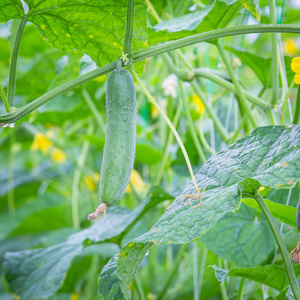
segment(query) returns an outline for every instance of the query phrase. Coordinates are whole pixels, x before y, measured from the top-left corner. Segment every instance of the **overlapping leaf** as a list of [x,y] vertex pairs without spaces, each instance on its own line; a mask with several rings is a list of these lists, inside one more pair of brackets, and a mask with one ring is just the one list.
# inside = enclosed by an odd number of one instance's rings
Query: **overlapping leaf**
[[229,213],[225,216],[206,234],[201,237],[201,242],[205,244],[206,247],[214,253],[223,258],[234,263],[238,266],[252,266],[259,265],[264,262],[270,253],[275,251],[275,241],[266,219],[262,218],[258,220],[256,218],[256,211],[248,207],[243,206],[238,213]]
[[4,264],[6,276],[12,290],[23,299],[33,299],[47,297],[51,295],[60,288],[64,280],[66,274],[74,257],[81,254],[84,246],[93,243],[98,243],[118,236],[130,228],[133,224],[139,220],[144,213],[157,204],[168,199],[173,199],[173,197],[163,191],[162,189],[153,187],[149,192],[149,196],[132,212],[127,209],[119,207],[114,207],[109,210],[106,219],[102,218],[96,222],[89,228],[81,231],[70,236],[66,242],[51,247],[17,252],[8,252],[5,256]]
[[[179,195],[150,231],[122,248],[117,261],[117,272],[124,298],[130,300],[132,281],[138,267],[146,253],[153,243],[158,244],[178,244],[187,243],[201,236],[216,224],[226,213],[234,211],[239,208],[241,197],[243,191],[251,192],[260,185],[276,188],[284,187],[288,188],[294,186],[296,181],[300,178],[300,126],[266,126],[255,129],[252,134],[239,140],[227,149],[213,156],[205,163],[196,176],[196,180],[199,188],[204,190],[204,200],[201,208],[193,209],[188,205],[182,206]],[[116,290],[119,283],[114,276],[111,280],[101,281],[101,273],[99,289],[100,297],[107,299],[103,291]],[[193,194],[197,191],[191,183],[181,194],[186,195]],[[197,204],[198,200],[194,200],[193,205]],[[111,264],[111,268],[115,268],[115,264]],[[114,270],[110,270],[111,274],[115,274]]]

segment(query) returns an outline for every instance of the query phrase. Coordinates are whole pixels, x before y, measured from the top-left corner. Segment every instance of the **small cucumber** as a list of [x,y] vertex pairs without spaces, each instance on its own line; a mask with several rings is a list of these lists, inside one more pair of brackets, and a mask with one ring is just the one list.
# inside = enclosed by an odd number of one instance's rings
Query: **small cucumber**
[[135,155],[136,135],[136,94],[134,82],[130,72],[122,68],[122,64],[118,60],[117,68],[109,75],[106,88],[106,104],[107,118],[106,137],[100,177],[99,196],[101,204],[96,211],[88,216],[89,220],[97,218],[100,213],[105,213],[106,206],[111,206],[116,204],[122,197],[128,184],[133,167]]

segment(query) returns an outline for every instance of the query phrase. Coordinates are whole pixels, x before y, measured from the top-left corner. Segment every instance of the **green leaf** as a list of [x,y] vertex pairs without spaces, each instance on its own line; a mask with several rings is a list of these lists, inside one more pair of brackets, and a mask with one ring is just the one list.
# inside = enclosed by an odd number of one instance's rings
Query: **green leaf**
[[162,153],[161,149],[158,147],[153,143],[146,139],[141,139],[137,138],[136,145],[136,156],[135,161],[151,165],[158,163],[161,161]]
[[83,248],[82,244],[74,243],[76,244],[70,242],[57,245],[49,248],[16,252],[9,252],[5,255],[4,268],[6,273],[6,277],[12,290],[23,299],[32,299],[47,297],[54,293],[63,282],[66,271],[69,267],[73,258],[81,253]]
[[132,213],[128,209],[116,206],[108,209],[106,218],[102,218],[86,229],[71,235],[66,242],[47,248],[43,248],[35,250],[29,250],[17,252],[6,252],[4,265],[5,269],[6,277],[9,283],[11,290],[25,300],[47,297],[51,295],[60,288],[64,280],[66,274],[74,257],[81,254],[84,248],[83,247],[91,244],[109,240],[123,235],[128,230],[151,208],[162,201],[174,198],[158,187],[152,187],[149,191],[149,195]]
[[185,37],[191,35],[221,28],[226,27],[231,20],[235,17],[242,7],[241,3],[237,0],[227,1],[219,0],[215,0],[213,4],[195,12],[182,16],[174,18],[170,20],[163,21],[154,26],[153,29],[156,32],[149,32],[149,43],[154,44],[161,43],[167,41]]
[[[293,207],[276,203],[273,202],[269,200],[263,199],[266,204],[272,215],[280,221],[289,225],[296,227],[296,213],[297,209]],[[246,198],[242,199],[242,203],[244,203],[248,206],[256,209],[257,210],[261,211],[260,207],[254,199]]]
[[259,23],[261,18],[261,13],[259,5],[260,0],[240,0],[244,7],[248,10],[255,16],[258,21]]
[[15,1],[9,0],[1,0],[0,9],[0,21],[1,23],[5,23],[11,19],[20,19],[22,16],[23,12],[23,8],[22,4],[20,0],[13,0]]
[[[212,268],[215,269],[215,273],[216,277],[220,282],[224,282],[227,276],[236,277],[240,277],[250,279],[271,287],[279,291],[283,290],[289,285],[289,281],[287,276],[286,271],[284,266],[278,266],[274,264],[272,265],[261,266],[249,268],[233,268],[229,270],[224,270],[212,265]],[[293,266],[296,277],[300,277],[300,264],[294,264]]]
[[[232,53],[236,56],[241,60],[242,64],[246,65],[251,68],[265,87],[271,86],[272,82],[272,76],[270,76],[270,72],[272,63],[272,58],[267,58],[255,54],[245,50],[239,47],[235,47],[225,46],[224,48]],[[286,56],[284,59],[286,68],[288,83],[290,84],[294,77],[294,73],[292,72],[290,67],[291,63],[291,58]]]
[[[99,282],[99,299],[102,300],[119,299],[123,299],[123,295],[121,291],[120,285],[120,281],[117,275],[117,259],[118,255],[116,255],[111,259],[109,260],[108,264],[104,266],[101,272],[101,274]],[[111,287],[110,282],[113,280],[115,284]]]
[[162,31],[166,30],[170,33],[175,32],[179,32],[184,30],[188,31],[192,31],[198,27],[198,26],[204,19],[212,9],[213,9],[214,5],[209,5],[200,10],[196,11],[192,13],[175,18],[169,20],[163,21],[159,23],[153,27],[154,31]]
[[[62,51],[68,51],[74,49],[82,50],[90,56],[95,61],[98,66],[104,65],[116,60],[120,56],[123,49],[127,16],[127,1],[110,1],[108,6],[107,1],[103,0],[96,1],[82,0],[71,1],[63,0],[58,0],[54,2],[50,0],[25,0],[29,7],[28,20],[35,24],[43,37],[47,40],[50,45]],[[146,13],[147,7],[143,0],[136,0],[135,4],[134,25],[132,47],[133,51],[137,51],[146,48],[147,33],[146,22]]]
[[265,218],[257,220],[256,215],[256,211],[243,205],[237,213],[227,213],[214,227],[201,237],[201,242],[205,244],[206,247],[214,253],[223,258],[234,263],[238,266],[251,266],[258,265],[265,261],[269,254],[275,250],[275,242],[274,237]]
[[[226,213],[235,211],[239,209],[242,192],[252,192],[261,185],[276,188],[291,188],[300,177],[300,126],[274,126],[258,127],[249,135],[239,140],[227,149],[211,157],[202,167],[196,177],[196,181],[200,190],[204,189],[203,196],[203,204],[197,209],[192,208],[188,205],[181,205],[180,196],[176,198],[172,205],[168,207],[164,214],[151,230],[123,247],[118,257],[117,266],[122,291],[126,299],[130,299],[132,282],[134,276],[140,264],[148,249],[154,244],[181,244],[190,242],[201,236],[215,225]],[[181,195],[189,195],[197,193],[195,188],[191,182]],[[114,290],[116,282],[113,278],[110,283],[106,281],[106,286],[110,285]],[[191,202],[195,206],[200,200],[196,200]]]
[[36,201],[25,205],[21,207],[12,215],[6,215],[0,217],[0,225],[1,229],[0,234],[0,240],[2,240],[6,237],[13,234],[13,233],[17,234],[19,230],[19,232],[24,234],[25,233],[54,229],[67,225],[63,211],[56,208],[62,205],[62,197],[57,194],[46,194],[41,197],[36,199]]

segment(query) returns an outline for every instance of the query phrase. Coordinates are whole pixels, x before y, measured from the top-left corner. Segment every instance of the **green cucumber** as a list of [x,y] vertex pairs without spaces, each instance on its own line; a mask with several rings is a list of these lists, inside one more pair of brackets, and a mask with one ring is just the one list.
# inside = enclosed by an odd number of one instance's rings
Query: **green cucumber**
[[101,204],[95,212],[88,217],[89,220],[97,218],[100,213],[105,213],[106,206],[111,206],[116,204],[122,197],[129,182],[133,167],[135,155],[136,135],[136,94],[134,82],[130,72],[122,68],[122,62],[119,60],[117,64],[117,68],[109,75],[106,88],[106,104],[107,118],[106,137],[100,177],[99,196]]

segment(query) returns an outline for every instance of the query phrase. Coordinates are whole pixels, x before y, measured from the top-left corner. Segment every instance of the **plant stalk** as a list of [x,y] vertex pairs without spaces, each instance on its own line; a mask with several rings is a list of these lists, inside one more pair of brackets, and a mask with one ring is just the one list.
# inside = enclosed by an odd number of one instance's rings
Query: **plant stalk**
[[243,298],[244,288],[245,278],[241,278],[241,279],[237,295],[236,300],[242,300]]
[[290,104],[289,102],[289,98],[291,94],[294,87],[295,83],[294,79],[293,79],[289,87],[289,89],[284,101],[282,112],[281,121],[281,126],[284,122],[284,118],[286,113],[286,109],[289,104]]
[[105,135],[105,129],[106,127],[102,117],[93,101],[91,97],[87,91],[86,88],[83,88],[82,91],[83,96],[87,103],[97,122],[103,134],[104,133]]
[[[276,104],[278,95],[278,76],[277,51],[278,53],[277,46],[277,35],[278,34],[274,33],[270,36],[272,36],[272,79],[272,98],[271,102],[274,106]],[[275,0],[269,0],[270,16],[270,20],[272,25],[276,25],[276,17],[275,6],[276,8]]]
[[262,198],[260,194],[259,194],[257,190],[255,195],[250,195],[248,196],[256,200],[267,220],[274,236],[277,243],[282,256],[282,258],[286,271],[290,284],[292,290],[294,294],[296,300],[300,300],[300,292],[296,279],[292,265],[290,256],[285,245],[283,240],[277,227],[273,217]]
[[[71,196],[72,202],[72,211],[73,225],[75,229],[80,229],[79,211],[78,208],[78,198],[79,186],[81,174],[81,170],[83,167],[88,151],[90,144],[89,140],[85,140],[81,149],[81,152],[78,161],[78,167],[75,172],[73,181],[72,190],[72,198]],[[91,123],[88,128],[87,132],[87,136],[92,134],[94,129],[94,125]]]
[[183,86],[182,87],[182,83],[180,80],[179,85],[180,97],[183,104],[184,108],[187,118],[191,131],[193,141],[196,148],[198,154],[202,162],[204,163],[206,162],[206,158],[200,143],[198,139],[194,123],[191,116],[187,101],[184,95]]
[[2,86],[0,83],[0,94],[2,99],[7,113],[10,113],[11,110],[6,96]]
[[[219,29],[199,34],[169,42],[141,51],[139,51],[133,54],[133,63],[144,59],[153,56],[177,49],[190,45],[223,37],[234,35],[256,33],[278,32],[291,33],[300,33],[300,26],[290,25],[249,25],[245,26],[240,26],[236,27]],[[0,116],[0,123],[12,123],[22,118],[61,94],[75,87],[107,73],[111,72],[116,66],[116,61],[79,76],[76,78],[52,90],[35,100],[21,108],[4,116]]]
[[236,90],[236,92],[238,96],[237,98],[241,107],[248,117],[253,127],[256,128],[258,125],[252,113],[244,94],[240,85],[234,73],[233,69],[225,52],[223,48],[220,43],[219,44],[218,42],[217,47],[222,57],[224,63],[231,78]]
[[186,244],[182,245],[178,254],[177,254],[175,262],[172,270],[162,290],[156,300],[160,300],[164,298],[165,294],[173,280],[173,279],[177,273],[179,265],[187,249],[188,245],[189,244]]
[[294,124],[298,124],[299,117],[300,113],[300,85],[298,85],[297,97],[296,102],[295,110],[294,114],[293,121],[292,123]]
[[134,17],[134,10],[135,0],[128,0],[127,3],[127,15],[126,30],[124,42],[124,50],[125,54],[129,54],[129,57],[132,58],[132,41],[133,37]]
[[[167,160],[169,153],[169,147],[170,145],[173,141],[174,134],[170,131],[168,136],[167,141],[159,167],[159,169],[157,173],[156,182],[155,180],[155,185],[160,185],[163,175],[164,170],[167,162]],[[182,107],[182,103],[179,103],[177,107],[173,121],[174,128],[176,128],[180,117]]]
[[14,99],[16,83],[16,74],[17,62],[20,44],[22,36],[27,20],[27,15],[24,13],[20,23],[19,26],[17,34],[15,39],[12,53],[11,57],[9,73],[8,93],[8,97],[7,97],[10,107],[14,107]]
[[197,83],[198,82],[193,81],[191,84],[191,85],[195,92],[200,98],[204,105],[206,109],[208,114],[213,121],[216,128],[217,129],[224,140],[227,140],[227,132],[213,109],[211,105],[207,100],[204,94]]

